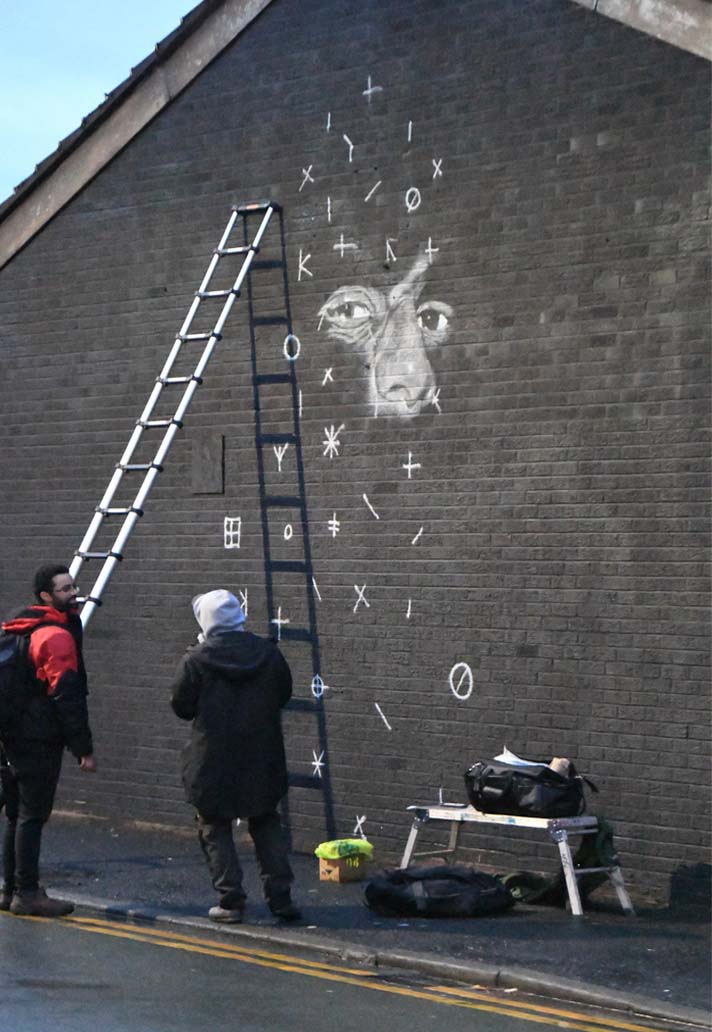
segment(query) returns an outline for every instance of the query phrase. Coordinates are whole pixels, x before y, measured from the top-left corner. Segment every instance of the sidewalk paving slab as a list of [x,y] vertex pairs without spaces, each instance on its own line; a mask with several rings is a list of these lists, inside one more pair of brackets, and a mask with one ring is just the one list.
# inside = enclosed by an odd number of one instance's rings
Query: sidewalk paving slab
[[115,917],[238,936],[243,941],[275,948],[313,951],[354,964],[416,971],[425,976],[530,992],[703,1027],[710,1026],[710,912],[702,901],[671,907],[640,906],[635,917],[624,916],[615,902],[592,902],[582,918],[573,918],[563,910],[518,905],[504,914],[474,919],[389,919],[373,913],[363,904],[363,883],[319,882],[317,857],[301,854],[291,856],[296,878],[294,897],[304,911],[304,920],[295,926],[277,924],[265,905],[251,843],[237,839],[249,899],[244,925],[223,927],[206,920],[207,909],[217,901],[193,829],[160,828],[55,814],[46,829],[43,844],[43,881],[54,893],[87,909]]

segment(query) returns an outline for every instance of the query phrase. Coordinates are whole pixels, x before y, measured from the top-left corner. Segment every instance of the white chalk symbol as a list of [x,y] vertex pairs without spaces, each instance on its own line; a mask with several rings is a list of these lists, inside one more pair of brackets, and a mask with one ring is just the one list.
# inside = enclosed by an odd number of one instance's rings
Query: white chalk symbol
[[283,535],[285,541],[290,541],[293,536],[293,527],[291,523],[287,523],[284,528]]
[[419,189],[415,187],[411,187],[406,191],[405,198],[405,206],[409,214],[417,210],[420,206],[422,199]]
[[365,503],[375,518],[376,520],[380,520],[380,516],[373,507],[368,498],[365,492],[362,496]]
[[437,409],[438,413],[442,412],[439,401],[440,398],[441,388],[437,387],[433,393],[430,400],[430,404],[434,406]]
[[366,583],[362,586],[354,585],[354,589],[357,593],[357,599],[352,611],[355,613],[362,601],[366,608],[370,608],[370,604],[365,596]]
[[428,239],[428,245],[426,249],[426,253],[428,256],[429,264],[432,264],[432,260],[433,254],[438,253],[440,249],[437,247],[434,248],[432,245],[432,239],[430,236]]
[[382,710],[378,703],[375,703],[375,708],[379,714],[385,725],[389,731],[392,731],[392,727],[389,723]]
[[277,617],[272,619],[270,622],[276,625],[277,629],[277,641],[281,640],[281,632],[282,626],[290,624],[290,620],[286,618],[282,618],[281,613],[282,612],[281,607],[278,607],[277,613]]
[[408,463],[402,464],[402,468],[406,469],[408,473],[408,479],[411,479],[411,474],[413,470],[421,468],[421,463],[412,463],[412,452],[409,451],[408,456]]
[[322,599],[318,589],[317,583],[314,577],[312,575],[312,585],[317,598],[321,603]]
[[313,758],[312,765],[314,769],[313,774],[315,777],[322,778],[321,769],[325,766],[324,759],[324,750],[321,751],[318,757],[316,751],[313,749]]
[[386,238],[386,261],[391,262],[389,261],[396,262],[397,258],[392,248],[391,244],[397,242],[397,238]]
[[325,438],[323,442],[323,455],[331,459],[339,455],[339,449],[341,445],[339,435],[346,425],[342,424],[336,429],[332,423],[330,428],[324,427]]
[[328,367],[325,371],[323,379],[321,383],[322,388],[329,382],[333,383],[334,382],[332,373],[333,367]]
[[321,699],[325,691],[329,690],[329,686],[325,683],[319,674],[316,674],[313,678],[310,686],[313,696],[317,699]]
[[379,86],[372,86],[372,80],[370,74],[367,79],[367,90],[362,91],[362,95],[366,97],[370,105],[372,94],[379,92],[383,92],[383,87]]
[[473,689],[474,682],[472,670],[466,662],[459,662],[453,666],[449,674],[449,684],[454,696],[458,699],[462,701],[469,699]]
[[379,179],[369,192],[364,199],[364,201],[366,204],[375,193],[383,182]]
[[437,178],[443,176],[442,167],[443,159],[432,159],[432,163],[434,168],[433,176],[433,180]]
[[307,182],[313,183],[315,182],[311,174],[312,169],[314,165],[310,165],[307,169],[302,168],[302,172],[303,178],[302,182],[299,188],[299,192],[301,192]]
[[239,549],[241,536],[241,517],[234,517],[226,516],[224,519],[224,545],[225,549]]
[[343,139],[349,147],[349,157],[348,159],[351,164],[353,159],[353,155],[354,145],[350,139],[346,134],[343,134]]
[[311,254],[304,255],[301,247],[299,251],[298,278],[298,283],[302,278],[302,273],[313,279],[313,274],[307,267],[307,263],[311,258]]
[[410,619],[411,618],[412,606],[412,600],[408,598],[408,603],[406,615],[406,619]]
[[340,256],[342,259],[346,250],[354,251],[358,249],[358,245],[354,242],[345,242],[343,231],[340,235],[340,241],[334,244],[332,249],[340,251]]
[[301,343],[299,337],[292,333],[288,333],[284,338],[283,347],[283,352],[286,359],[291,362],[295,362],[299,357],[301,349]]
[[366,836],[363,830],[363,826],[367,819],[366,815],[360,816],[357,815],[356,819],[356,823],[353,830],[354,835],[358,834],[361,838],[365,839]]
[[278,467],[278,472],[281,473],[282,471],[282,462],[285,454],[290,444],[286,443],[282,445],[273,445],[273,450],[275,455],[277,459]]
[[335,512],[333,512],[331,519],[328,521],[327,526],[333,538],[340,532],[340,522],[337,518]]
[[415,545],[423,534],[424,528],[422,525],[419,530],[411,542],[412,545]]
[[248,589],[243,590],[245,591],[239,590],[240,603],[246,618],[248,615]]

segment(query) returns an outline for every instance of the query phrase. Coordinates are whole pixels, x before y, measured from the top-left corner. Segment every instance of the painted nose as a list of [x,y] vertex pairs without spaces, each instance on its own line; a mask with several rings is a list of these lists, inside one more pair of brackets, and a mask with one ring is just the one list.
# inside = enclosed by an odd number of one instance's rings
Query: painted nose
[[390,310],[383,330],[381,343],[376,360],[375,369],[376,386],[380,397],[387,402],[401,403],[414,413],[418,412],[432,397],[435,387],[435,377],[424,346],[414,303],[409,299],[405,299]]

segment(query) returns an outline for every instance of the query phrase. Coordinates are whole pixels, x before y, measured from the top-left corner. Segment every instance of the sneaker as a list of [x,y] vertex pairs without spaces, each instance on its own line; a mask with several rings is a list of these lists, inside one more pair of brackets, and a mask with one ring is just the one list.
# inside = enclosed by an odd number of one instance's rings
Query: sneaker
[[289,901],[280,905],[276,905],[270,904],[271,913],[276,917],[287,922],[292,922],[300,920],[302,916],[301,911],[293,902]]
[[33,892],[22,893],[14,892],[9,907],[10,912],[18,916],[36,916],[54,918],[68,915],[75,909],[73,904],[49,897],[41,887]]
[[233,909],[229,909],[218,905],[210,908],[208,912],[209,918],[216,922],[230,924],[238,924],[242,922],[244,913],[244,907]]

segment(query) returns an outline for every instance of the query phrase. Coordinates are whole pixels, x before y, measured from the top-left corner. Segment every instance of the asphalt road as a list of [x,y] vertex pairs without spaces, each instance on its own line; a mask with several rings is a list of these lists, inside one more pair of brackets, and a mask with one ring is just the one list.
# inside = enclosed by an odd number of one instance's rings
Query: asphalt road
[[58,921],[14,917],[0,914],[0,1032],[173,1032],[201,1030],[252,1032],[431,1032],[519,1032],[576,1029],[586,1032],[640,1032],[667,1027],[612,1014],[587,1011],[576,1006],[470,987],[420,984],[398,975],[323,962],[242,945],[229,936],[199,936],[147,925],[136,925],[79,915]]

